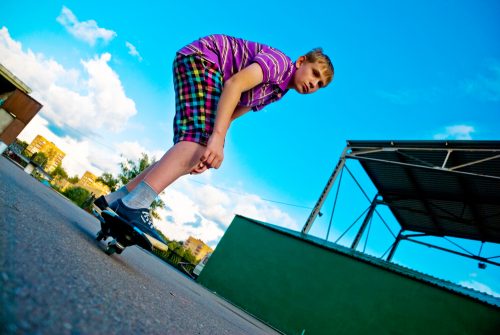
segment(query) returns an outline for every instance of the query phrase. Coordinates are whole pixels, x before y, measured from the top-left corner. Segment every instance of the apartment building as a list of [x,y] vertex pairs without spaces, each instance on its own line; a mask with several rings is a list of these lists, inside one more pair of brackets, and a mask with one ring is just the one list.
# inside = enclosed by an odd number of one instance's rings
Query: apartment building
[[100,195],[108,194],[110,191],[109,187],[105,185],[98,181],[97,180],[98,177],[88,171],[86,171],[75,186],[78,186],[88,190],[88,191],[92,193],[97,197],[102,196]]
[[34,140],[30,143],[26,149],[30,154],[34,154],[38,152],[42,152],[47,156],[48,160],[45,169],[48,172],[52,172],[58,165],[62,164],[62,161],[66,154],[61,150],[53,143],[49,141],[41,135],[37,135]]
[[197,260],[201,260],[206,254],[214,252],[212,251],[214,250],[207,245],[202,241],[191,236],[187,239],[186,239],[183,245],[184,248],[190,250]]

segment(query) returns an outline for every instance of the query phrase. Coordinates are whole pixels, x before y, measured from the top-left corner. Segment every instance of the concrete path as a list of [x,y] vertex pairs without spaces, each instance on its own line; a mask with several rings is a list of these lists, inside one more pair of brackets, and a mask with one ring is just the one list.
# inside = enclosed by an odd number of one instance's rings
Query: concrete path
[[137,247],[127,248],[122,255],[107,256],[103,251],[105,244],[94,241],[95,234],[100,228],[97,220],[48,187],[40,183],[5,158],[0,156],[0,333],[5,334],[220,334],[279,334],[274,330],[210,292],[161,260]]

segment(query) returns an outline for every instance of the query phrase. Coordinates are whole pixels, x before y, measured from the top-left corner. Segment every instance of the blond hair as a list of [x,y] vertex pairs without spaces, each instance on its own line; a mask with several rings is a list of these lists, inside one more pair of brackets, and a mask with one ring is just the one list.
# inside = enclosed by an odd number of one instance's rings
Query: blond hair
[[325,86],[329,84],[332,80],[334,75],[334,68],[332,63],[329,57],[325,54],[323,52],[322,48],[315,48],[307,53],[305,56],[307,62],[312,63],[316,63],[320,64],[322,69],[322,73],[325,77],[326,82]]

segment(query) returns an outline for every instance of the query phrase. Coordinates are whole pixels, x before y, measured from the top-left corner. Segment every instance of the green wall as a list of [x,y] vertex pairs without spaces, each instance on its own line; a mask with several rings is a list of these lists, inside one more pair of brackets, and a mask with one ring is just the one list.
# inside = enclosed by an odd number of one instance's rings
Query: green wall
[[500,308],[448,291],[331,249],[327,248],[274,228],[269,225],[236,215],[197,281],[212,291],[283,332],[289,334],[485,334],[500,333]]

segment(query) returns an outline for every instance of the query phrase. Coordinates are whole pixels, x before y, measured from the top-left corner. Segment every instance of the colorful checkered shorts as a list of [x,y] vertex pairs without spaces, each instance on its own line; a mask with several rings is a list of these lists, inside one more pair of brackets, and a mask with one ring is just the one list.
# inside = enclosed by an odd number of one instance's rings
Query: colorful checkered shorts
[[209,138],[213,131],[218,102],[222,92],[223,82],[223,77],[216,65],[203,59],[195,54],[187,56],[177,54],[173,65],[174,75],[174,81],[176,104],[176,113],[174,119],[174,143],[181,141],[186,141],[195,142],[206,146]]

